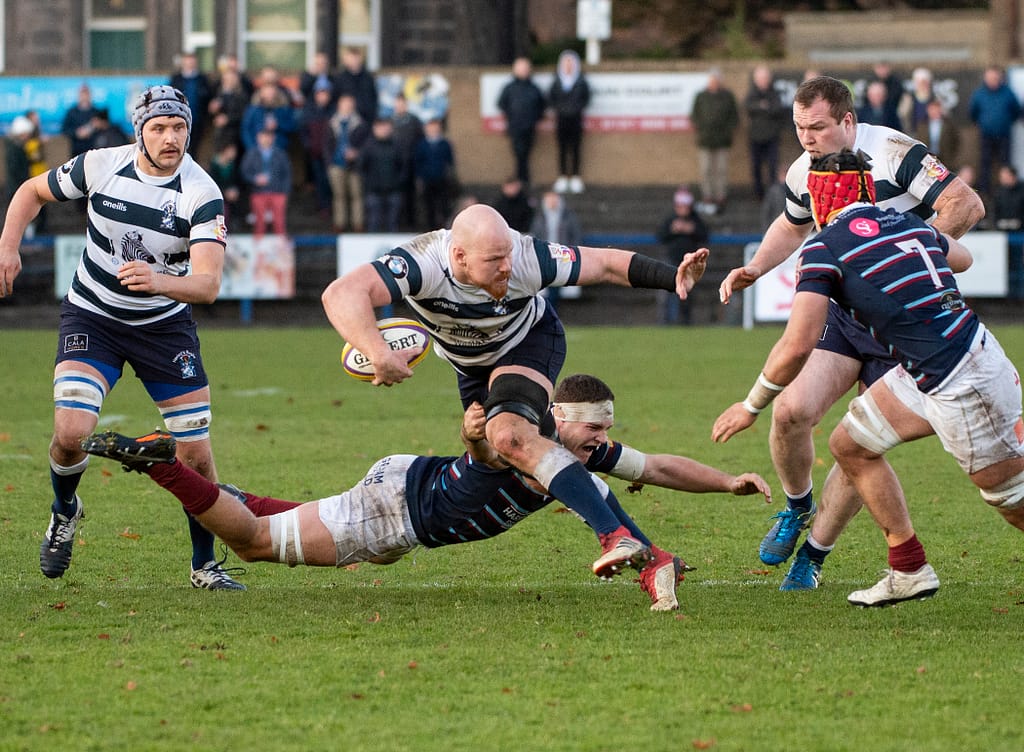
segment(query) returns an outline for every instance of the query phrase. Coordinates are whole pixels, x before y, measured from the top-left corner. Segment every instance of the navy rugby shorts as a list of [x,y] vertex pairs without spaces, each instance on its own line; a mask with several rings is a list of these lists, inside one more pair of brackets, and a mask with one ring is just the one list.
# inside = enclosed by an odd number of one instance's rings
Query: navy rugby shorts
[[81,361],[90,364],[102,373],[112,388],[123,372],[124,363],[129,364],[155,401],[161,401],[208,386],[208,381],[202,361],[196,325],[188,309],[166,319],[150,324],[133,326],[83,310],[65,300],[61,308],[56,362]]
[[865,386],[869,386],[879,379],[889,370],[897,365],[897,361],[890,355],[885,347],[872,337],[865,327],[853,319],[834,302],[830,300],[826,324],[816,348],[836,353],[862,362],[859,379]]

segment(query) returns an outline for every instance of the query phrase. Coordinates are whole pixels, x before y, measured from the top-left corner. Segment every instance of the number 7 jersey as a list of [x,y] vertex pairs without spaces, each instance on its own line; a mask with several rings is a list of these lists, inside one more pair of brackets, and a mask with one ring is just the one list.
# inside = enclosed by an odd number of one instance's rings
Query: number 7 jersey
[[962,296],[946,259],[948,244],[943,235],[916,216],[865,204],[851,205],[800,249],[797,290],[828,296],[870,332],[915,379],[920,390],[926,392],[938,386],[967,353],[980,321]]

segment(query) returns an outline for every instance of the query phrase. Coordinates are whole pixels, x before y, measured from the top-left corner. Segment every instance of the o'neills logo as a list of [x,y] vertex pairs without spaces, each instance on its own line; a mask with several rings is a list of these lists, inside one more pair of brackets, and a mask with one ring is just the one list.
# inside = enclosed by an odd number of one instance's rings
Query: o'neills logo
[[123,202],[116,202],[108,200],[103,200],[101,205],[112,210],[122,212],[127,212],[127,205]]

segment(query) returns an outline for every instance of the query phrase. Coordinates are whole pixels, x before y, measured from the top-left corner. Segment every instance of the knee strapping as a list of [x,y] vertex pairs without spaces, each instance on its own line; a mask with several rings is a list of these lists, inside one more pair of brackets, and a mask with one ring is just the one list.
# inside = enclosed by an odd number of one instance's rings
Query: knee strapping
[[204,440],[209,437],[209,427],[212,420],[212,414],[209,402],[197,402],[160,408],[166,428],[174,437],[177,442],[184,442]]
[[990,489],[981,489],[980,494],[987,503],[1000,509],[1013,510],[1024,508],[1024,472],[1021,472],[1002,483]]
[[287,511],[273,515],[269,519],[272,550],[278,561],[292,567],[304,563],[300,528],[297,509]]
[[106,394],[106,388],[99,379],[88,373],[76,371],[63,371],[54,377],[54,404],[58,408],[86,411],[98,415]]
[[850,437],[858,444],[872,452],[882,455],[903,441],[888,421],[882,414],[870,394],[866,392],[851,401],[847,414],[842,418],[842,423]]
[[549,399],[547,391],[544,387],[527,377],[519,374],[502,374],[496,378],[491,385],[484,406],[486,417],[490,419],[499,413],[513,413],[519,415],[538,427],[549,408]]

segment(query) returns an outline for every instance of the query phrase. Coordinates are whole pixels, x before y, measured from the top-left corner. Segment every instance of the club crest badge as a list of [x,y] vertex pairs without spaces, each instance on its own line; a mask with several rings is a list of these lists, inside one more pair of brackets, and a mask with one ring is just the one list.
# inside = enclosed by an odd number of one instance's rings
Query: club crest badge
[[178,365],[183,379],[195,378],[197,374],[197,367],[198,359],[195,354],[188,350],[180,351],[174,358],[173,362]]
[[176,206],[174,201],[167,201],[161,208],[162,216],[160,225],[161,229],[171,231],[175,229],[176,213]]

